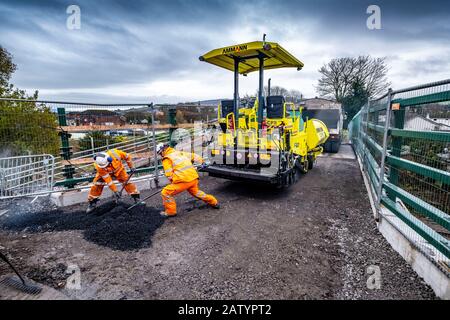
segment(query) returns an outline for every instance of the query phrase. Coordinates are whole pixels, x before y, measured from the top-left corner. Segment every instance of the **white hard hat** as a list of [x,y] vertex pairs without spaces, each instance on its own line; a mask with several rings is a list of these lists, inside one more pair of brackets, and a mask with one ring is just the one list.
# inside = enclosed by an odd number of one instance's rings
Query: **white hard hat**
[[168,146],[162,143],[158,143],[160,144],[157,144],[156,149],[157,154],[161,154],[163,150]]
[[112,158],[105,152],[101,152],[97,154],[96,154],[94,158],[96,163],[100,168],[104,168],[108,166],[112,161]]

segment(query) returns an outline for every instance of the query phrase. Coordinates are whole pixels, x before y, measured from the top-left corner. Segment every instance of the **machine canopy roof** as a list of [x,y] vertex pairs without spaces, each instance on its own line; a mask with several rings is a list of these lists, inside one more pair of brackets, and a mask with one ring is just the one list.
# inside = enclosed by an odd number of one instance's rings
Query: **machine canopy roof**
[[210,63],[234,72],[235,68],[234,60],[236,57],[240,59],[239,68],[239,74],[245,74],[259,70],[259,61],[258,57],[261,53],[264,57],[264,69],[287,68],[291,67],[296,68],[299,70],[305,65],[278,44],[273,42],[268,42],[256,41],[247,43],[215,49],[199,57],[200,60]]

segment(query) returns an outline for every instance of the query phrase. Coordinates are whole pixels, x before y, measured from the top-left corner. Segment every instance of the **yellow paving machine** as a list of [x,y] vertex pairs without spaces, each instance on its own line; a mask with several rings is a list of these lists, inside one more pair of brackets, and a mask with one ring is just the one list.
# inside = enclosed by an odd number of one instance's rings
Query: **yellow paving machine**
[[[321,120],[304,118],[302,114],[303,109],[291,102],[286,102],[283,96],[264,94],[264,71],[268,69],[283,68],[295,68],[300,71],[304,64],[292,55],[277,43],[264,41],[257,41],[215,49],[201,56],[200,60],[229,70],[234,73],[234,98],[230,100],[222,100],[218,107],[218,115],[217,132],[208,148],[208,154],[212,164],[204,170],[212,176],[236,180],[247,180],[265,182],[282,186],[290,185],[296,181],[300,173],[305,173],[312,168],[317,156],[323,152],[322,144],[326,141],[329,135],[326,125]],[[259,86],[258,95],[255,99],[245,100],[239,98],[239,75],[244,75],[259,71]]]

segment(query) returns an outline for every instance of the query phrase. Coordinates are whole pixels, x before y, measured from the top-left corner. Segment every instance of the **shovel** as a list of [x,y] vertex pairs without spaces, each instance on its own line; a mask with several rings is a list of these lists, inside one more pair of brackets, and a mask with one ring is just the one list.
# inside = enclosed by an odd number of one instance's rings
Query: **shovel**
[[116,206],[123,204],[120,201],[120,200],[122,196],[123,191],[125,188],[125,187],[129,182],[131,178],[135,172],[131,172],[133,173],[129,174],[128,178],[122,185],[122,187],[118,194],[119,194],[119,196],[115,201]]
[[115,199],[113,200],[115,201],[109,201],[102,205],[103,206],[107,205],[106,209],[105,210],[101,210],[101,213],[97,211],[100,209],[98,207],[94,209],[97,212],[96,215],[106,213],[103,211],[109,211],[120,205],[124,205],[123,204],[120,200],[122,196],[123,191],[125,187],[129,182],[134,173],[132,172],[128,177],[128,179],[121,185],[123,185],[121,189],[118,193],[119,197]]

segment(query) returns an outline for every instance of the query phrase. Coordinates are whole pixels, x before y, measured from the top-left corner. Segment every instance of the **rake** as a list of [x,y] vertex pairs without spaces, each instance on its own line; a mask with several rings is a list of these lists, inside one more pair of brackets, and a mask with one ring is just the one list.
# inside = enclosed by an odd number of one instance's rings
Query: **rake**
[[122,188],[121,189],[118,193],[119,194],[119,198],[114,200],[115,207],[116,206],[123,205],[122,201],[120,201],[120,200],[122,196],[123,191],[125,188],[125,187],[129,182],[134,173],[135,172],[131,172],[129,175],[127,180],[122,184]]
[[38,295],[42,290],[42,288],[32,283],[28,282],[25,281],[25,280],[15,268],[7,258],[5,255],[0,252],[0,258],[5,261],[14,272],[17,276],[18,277],[11,276],[4,278],[0,283],[7,286],[23,292],[32,295]]

